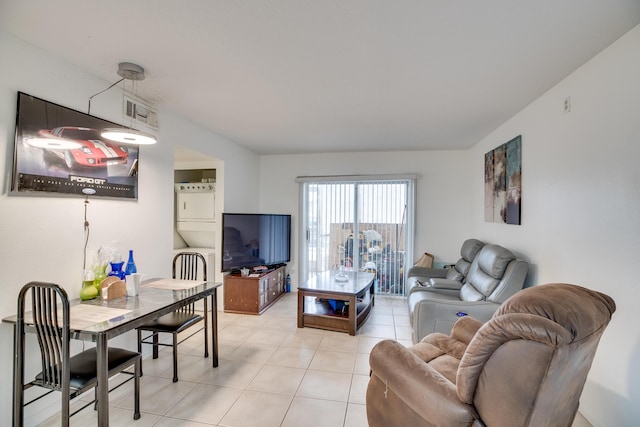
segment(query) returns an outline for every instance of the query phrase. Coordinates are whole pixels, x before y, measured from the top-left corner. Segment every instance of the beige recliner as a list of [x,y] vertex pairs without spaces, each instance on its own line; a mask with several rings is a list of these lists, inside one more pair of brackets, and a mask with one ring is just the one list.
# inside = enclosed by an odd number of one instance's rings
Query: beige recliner
[[370,427],[400,426],[571,426],[578,408],[580,396],[600,339],[616,308],[613,300],[607,295],[575,285],[563,284],[547,284],[524,289],[504,302],[488,322],[484,324],[470,317],[459,318],[449,336],[439,333],[430,334],[419,343],[407,348],[394,341],[386,340],[376,344],[370,355],[371,376],[366,395],[367,416]]

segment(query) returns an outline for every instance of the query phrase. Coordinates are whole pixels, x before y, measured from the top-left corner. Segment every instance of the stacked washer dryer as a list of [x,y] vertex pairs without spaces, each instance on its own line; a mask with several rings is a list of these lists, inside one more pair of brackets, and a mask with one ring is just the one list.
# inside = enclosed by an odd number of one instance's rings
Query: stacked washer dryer
[[176,230],[189,247],[175,249],[174,254],[183,251],[191,251],[201,253],[207,261],[207,272],[208,280],[215,281],[215,229],[216,225],[215,204],[215,182],[201,182],[199,183],[183,183],[175,184],[176,198]]

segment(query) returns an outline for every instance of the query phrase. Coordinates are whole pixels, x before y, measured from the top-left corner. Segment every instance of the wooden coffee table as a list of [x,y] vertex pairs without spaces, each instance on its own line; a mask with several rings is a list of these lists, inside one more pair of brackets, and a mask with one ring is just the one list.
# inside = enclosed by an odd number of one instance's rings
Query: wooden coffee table
[[335,276],[339,271],[326,271],[298,286],[298,328],[309,327],[346,332],[354,336],[356,331],[366,320],[374,304],[374,273],[366,272],[344,271],[348,276],[348,281],[337,281]]

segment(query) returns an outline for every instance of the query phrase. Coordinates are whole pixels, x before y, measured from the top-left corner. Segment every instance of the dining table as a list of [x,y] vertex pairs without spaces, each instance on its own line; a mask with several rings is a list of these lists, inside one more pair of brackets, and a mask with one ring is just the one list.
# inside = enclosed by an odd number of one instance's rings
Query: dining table
[[[177,310],[181,307],[202,300],[204,300],[205,346],[208,342],[206,329],[210,329],[212,350],[212,367],[218,367],[217,315],[217,290],[222,283],[186,280],[156,278],[146,280],[140,284],[139,293],[135,296],[124,296],[112,299],[97,298],[83,301],[78,298],[70,300],[70,330],[71,338],[95,342],[97,355],[97,406],[98,426],[104,427],[109,425],[109,409],[108,396],[109,392],[107,351],[109,340],[134,329],[154,319]],[[14,372],[24,372],[24,356],[14,349]],[[14,381],[14,408],[16,400],[23,392],[22,385],[24,381]],[[14,324],[14,334],[17,316],[13,315],[2,319],[3,323]],[[207,297],[210,297],[211,315],[211,327],[208,327]],[[17,420],[14,413],[14,425],[21,426],[23,420]],[[26,330],[30,331],[27,324]]]

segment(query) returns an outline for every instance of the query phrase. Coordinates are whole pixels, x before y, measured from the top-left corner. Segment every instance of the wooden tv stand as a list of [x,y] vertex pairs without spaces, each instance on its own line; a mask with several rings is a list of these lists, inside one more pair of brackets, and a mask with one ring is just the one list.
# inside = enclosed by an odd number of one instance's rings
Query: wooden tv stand
[[250,314],[260,314],[268,308],[285,293],[285,267],[283,266],[263,273],[255,273],[243,278],[240,274],[230,274],[224,277],[224,312]]

